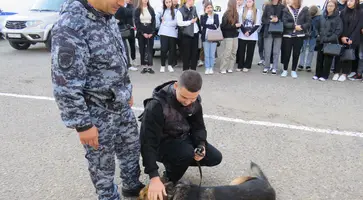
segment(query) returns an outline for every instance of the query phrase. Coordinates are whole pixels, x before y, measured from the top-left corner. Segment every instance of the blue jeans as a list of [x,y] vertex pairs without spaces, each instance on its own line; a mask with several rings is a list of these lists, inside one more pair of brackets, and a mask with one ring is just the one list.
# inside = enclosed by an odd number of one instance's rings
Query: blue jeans
[[[314,54],[314,50],[316,45],[316,38],[309,38],[305,40],[304,41],[303,46],[301,50],[300,57],[300,61],[299,66],[306,67],[311,67],[312,62]],[[308,50],[308,54],[306,58],[306,50]]]
[[205,68],[208,69],[213,68],[215,63],[215,54],[217,46],[217,43],[213,42],[203,42],[204,53],[205,61]]

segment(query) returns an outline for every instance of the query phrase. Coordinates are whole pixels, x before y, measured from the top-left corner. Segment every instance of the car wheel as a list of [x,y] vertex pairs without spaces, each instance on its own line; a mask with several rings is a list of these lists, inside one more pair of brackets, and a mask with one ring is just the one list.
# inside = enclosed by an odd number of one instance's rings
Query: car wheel
[[48,51],[51,52],[51,41],[52,39],[51,32],[49,32],[47,39],[45,43],[45,45]]
[[29,48],[31,44],[27,42],[13,42],[9,41],[10,45],[15,49],[20,50],[27,50]]

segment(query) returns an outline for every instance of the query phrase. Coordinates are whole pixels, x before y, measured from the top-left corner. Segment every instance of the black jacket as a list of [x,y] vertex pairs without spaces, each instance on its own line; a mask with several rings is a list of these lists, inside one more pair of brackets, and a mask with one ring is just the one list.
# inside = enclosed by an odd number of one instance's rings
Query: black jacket
[[[145,100],[144,103],[145,108],[144,112],[141,116],[140,138],[141,148],[141,153],[143,160],[143,164],[145,168],[145,172],[151,178],[158,176],[158,166],[156,162],[159,161],[158,151],[160,144],[174,138],[170,133],[175,133],[175,130],[180,130],[181,124],[177,124],[167,123],[169,119],[165,117],[164,111],[170,114],[169,110],[163,110],[163,104],[156,98],[169,99],[170,104],[182,110],[190,108],[182,106],[176,99],[175,94],[165,93],[164,87],[172,86],[175,81],[171,81],[158,86],[153,92],[153,98]],[[206,143],[207,134],[204,122],[202,107],[199,100],[192,104],[192,115],[186,114],[185,113],[186,119],[189,124],[190,129],[189,130],[190,135],[195,146],[201,144],[205,145]],[[170,131],[171,124],[174,130]]]
[[360,37],[362,26],[363,19],[362,18],[362,14],[359,8],[355,9],[349,9],[347,6],[340,14],[341,19],[343,23],[343,33],[341,34],[341,38],[343,37],[347,37],[351,39],[352,41],[352,47],[354,48],[360,45]]
[[[270,21],[271,20],[270,16],[275,15],[278,17],[279,21],[282,21],[283,17],[283,11],[285,8],[285,6],[281,4],[276,5],[276,9],[273,8],[275,7],[271,4],[267,4],[269,5],[266,5],[263,13],[262,18],[261,20],[264,28],[264,37],[268,37],[268,32]],[[273,36],[278,37],[282,37],[282,34],[273,34]]]
[[140,20],[141,11],[139,8],[135,9],[134,14],[134,19],[137,32],[136,37],[140,37],[141,36],[145,33],[147,34],[151,34],[155,35],[156,31],[156,23],[155,12],[153,8],[152,7],[148,7],[148,10],[152,18],[150,24],[142,24]]
[[126,25],[133,26],[133,23],[129,24],[130,19],[132,23],[133,14],[133,10],[134,9],[121,6],[115,14],[115,17],[118,21],[119,19],[118,25],[120,29],[125,29],[126,27]]
[[237,21],[236,23],[232,24],[231,25],[228,21],[228,18],[226,13],[225,12],[222,18],[221,29],[224,38],[234,38],[238,37],[239,34],[238,29],[235,24],[239,22]]
[[208,19],[208,14],[206,14],[201,16],[201,23],[202,31],[201,38],[203,43],[205,41],[206,29],[210,29],[215,30],[219,27],[219,19],[218,14],[214,14],[214,23],[212,24],[206,24],[206,23]]
[[335,13],[330,16],[324,15],[320,17],[320,24],[319,22],[317,27],[318,35],[318,39],[320,44],[329,43],[339,43],[339,38],[343,31],[343,23],[339,15],[338,9]]
[[305,6],[300,8],[296,22],[295,21],[294,17],[293,12],[290,6],[286,6],[283,11],[283,16],[284,30],[283,37],[292,37],[296,25],[301,25],[301,26],[303,30],[301,31],[296,31],[296,36],[299,37],[305,37],[307,32],[310,30],[311,23],[311,19],[309,11],[309,8]]

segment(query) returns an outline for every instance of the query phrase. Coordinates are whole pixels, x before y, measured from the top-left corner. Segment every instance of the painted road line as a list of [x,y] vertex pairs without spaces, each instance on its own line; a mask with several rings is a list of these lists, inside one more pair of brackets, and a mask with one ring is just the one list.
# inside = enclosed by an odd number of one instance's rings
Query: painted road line
[[[271,122],[265,121],[261,121],[245,120],[237,118],[224,117],[215,115],[209,115],[205,114],[203,118],[219,121],[223,121],[233,123],[237,123],[249,125],[253,125],[269,127],[280,128],[298,130],[310,132],[329,134],[334,135],[338,135],[354,137],[359,137],[363,138],[363,133],[361,132],[343,131],[327,129],[316,128],[314,127],[302,126]],[[43,100],[54,101],[54,98],[50,97],[25,95],[8,93],[0,93],[0,96],[8,97],[21,98],[40,100]],[[138,111],[143,111],[143,108],[139,107],[133,107],[133,110]]]

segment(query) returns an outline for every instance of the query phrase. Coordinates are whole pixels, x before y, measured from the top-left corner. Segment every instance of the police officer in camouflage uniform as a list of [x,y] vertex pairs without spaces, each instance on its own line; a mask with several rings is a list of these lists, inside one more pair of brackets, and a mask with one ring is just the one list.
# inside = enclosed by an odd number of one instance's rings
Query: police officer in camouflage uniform
[[115,166],[115,153],[120,162],[122,185],[122,194],[127,197],[136,196],[144,185],[139,181],[140,171],[139,161],[140,149],[138,127],[134,114],[131,108],[133,103],[132,92],[132,85],[128,74],[125,50],[119,29],[113,15],[122,4],[123,0],[83,0],[67,0],[62,6],[59,20],[54,26],[52,33],[52,77],[54,96],[61,113],[61,117],[66,127],[74,129],[78,132],[81,142],[84,146],[89,166],[90,176],[100,200],[116,200],[120,199],[117,186],[114,182]]

